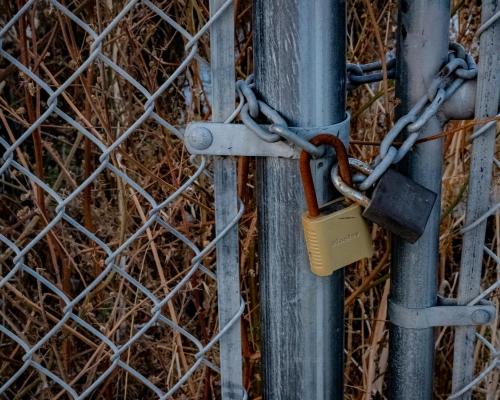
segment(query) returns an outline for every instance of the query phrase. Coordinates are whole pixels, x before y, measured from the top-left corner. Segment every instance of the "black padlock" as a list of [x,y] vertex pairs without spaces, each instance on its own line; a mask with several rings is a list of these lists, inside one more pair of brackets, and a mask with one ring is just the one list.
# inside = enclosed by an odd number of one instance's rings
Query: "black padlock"
[[[363,217],[375,223],[411,243],[415,243],[423,233],[437,197],[437,194],[398,172],[389,168],[379,179],[371,195],[371,199],[346,184],[341,179],[335,167],[332,171],[332,180],[338,191],[348,198],[357,202],[364,207]],[[350,158],[348,163],[354,168],[367,175],[373,170],[365,163],[359,160]]]

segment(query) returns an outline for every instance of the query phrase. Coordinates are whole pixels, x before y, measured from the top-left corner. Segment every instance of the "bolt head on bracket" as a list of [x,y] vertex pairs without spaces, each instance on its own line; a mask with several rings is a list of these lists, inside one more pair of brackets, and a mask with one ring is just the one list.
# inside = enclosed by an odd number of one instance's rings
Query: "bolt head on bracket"
[[436,306],[425,308],[408,308],[390,301],[388,310],[390,322],[395,325],[410,329],[422,329],[440,326],[463,326],[486,325],[492,323],[496,312],[495,306],[490,302],[483,300],[474,306],[458,305],[456,299],[450,299],[438,297],[438,302]]
[[[229,124],[201,121],[188,124],[184,136],[184,142],[188,151],[192,154],[220,156],[247,156],[266,157],[299,158],[300,148],[284,140],[271,143],[265,141],[258,137],[253,131],[243,124]],[[325,133],[338,136],[347,147],[349,140],[349,129],[350,117],[347,113],[345,120],[333,125],[317,127],[292,127],[288,128],[304,139],[309,140],[320,133]]]
[[487,311],[483,309],[478,309],[473,312],[471,316],[472,321],[476,324],[480,325],[489,324],[492,319],[492,315]]
[[193,128],[186,131],[186,140],[188,141],[189,145],[198,150],[206,150],[212,145],[213,141],[213,136],[211,132],[208,128],[200,126],[194,126]]

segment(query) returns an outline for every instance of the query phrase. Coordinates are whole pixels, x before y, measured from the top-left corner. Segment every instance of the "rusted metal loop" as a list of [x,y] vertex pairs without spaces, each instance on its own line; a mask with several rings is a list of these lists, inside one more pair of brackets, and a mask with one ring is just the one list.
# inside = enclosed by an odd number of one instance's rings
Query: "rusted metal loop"
[[[343,181],[352,187],[352,178],[349,166],[348,156],[345,146],[339,138],[330,134],[321,133],[309,141],[315,146],[324,145],[331,146],[334,150],[336,155],[339,168],[339,173]],[[300,170],[309,216],[316,217],[320,215],[320,211],[314,186],[310,163],[311,158],[311,154],[303,150],[300,155]]]

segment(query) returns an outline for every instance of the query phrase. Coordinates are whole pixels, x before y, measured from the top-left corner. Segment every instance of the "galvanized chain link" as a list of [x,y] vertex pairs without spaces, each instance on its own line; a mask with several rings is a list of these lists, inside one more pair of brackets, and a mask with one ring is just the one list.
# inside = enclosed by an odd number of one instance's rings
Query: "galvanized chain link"
[[[47,110],[12,143],[0,136],[0,146],[4,148],[0,165],[0,175],[10,174],[24,177],[28,182],[44,191],[55,205],[55,215],[40,232],[23,247],[0,233],[0,241],[14,257],[10,271],[0,278],[0,288],[4,287],[18,275],[22,273],[28,274],[64,305],[62,318],[37,342],[32,344],[15,332],[2,320],[0,324],[0,332],[18,345],[23,352],[22,363],[16,367],[16,372],[6,379],[0,389],[0,394],[4,394],[23,373],[31,368],[44,376],[49,385],[59,386],[72,399],[90,398],[95,391],[116,369],[122,369],[155,393],[158,399],[167,399],[180,389],[201,365],[207,366],[217,373],[219,369],[205,357],[218,341],[240,318],[244,309],[243,299],[238,311],[226,325],[219,327],[218,333],[205,344],[176,321],[163,315],[163,308],[185,288],[195,273],[202,272],[211,279],[217,280],[215,274],[201,264],[203,259],[231,229],[238,224],[243,212],[243,206],[240,201],[238,212],[230,223],[211,241],[201,249],[183,233],[169,222],[167,213],[172,203],[191,187],[202,173],[207,173],[205,157],[201,159],[194,174],[161,202],[155,201],[148,191],[130,177],[125,171],[111,162],[111,154],[133,134],[146,120],[153,120],[177,137],[182,138],[182,132],[169,123],[155,111],[155,101],[169,89],[180,75],[198,55],[198,40],[231,4],[233,0],[227,0],[194,36],[149,0],[130,0],[100,33],[74,13],[68,6],[56,0],[45,0],[48,5],[70,19],[91,38],[90,54],[64,82],[54,89],[39,76],[16,59],[3,46],[7,32],[33,7],[37,0],[28,0],[0,30],[0,56],[13,65],[48,95]],[[165,23],[185,38],[185,57],[171,75],[152,93],[104,53],[103,44],[110,33],[122,20],[140,4],[144,5]],[[59,107],[59,98],[95,61],[100,61],[140,92],[145,98],[143,114],[109,146]],[[16,150],[50,117],[56,115],[99,149],[98,167],[66,197],[59,194],[47,183],[16,160]],[[105,243],[68,213],[69,204],[95,181],[104,170],[124,182],[147,202],[150,208],[145,220],[136,231],[115,249],[109,243]],[[66,222],[106,255],[102,271],[73,298],[68,297],[58,286],[42,275],[30,263],[28,254],[50,234],[51,229],[62,221]],[[141,324],[130,338],[120,345],[115,344],[112,339],[80,317],[76,310],[89,295],[112,274],[116,275],[153,303],[147,322]],[[188,270],[165,296],[146,287],[128,273],[126,250],[154,224],[159,225],[194,252]],[[40,362],[37,352],[55,338],[70,321],[96,341],[109,349],[109,366],[92,381],[79,393],[65,380]],[[145,376],[130,365],[126,356],[131,347],[154,326],[168,327],[178,334],[197,351],[194,357],[195,361],[172,386],[165,390],[159,388],[154,376]],[[241,398],[246,399],[247,395],[243,389]]]
[[[320,157],[324,155],[325,151],[324,146],[315,146],[291,130],[285,120],[277,111],[261,100],[257,99],[253,89],[255,87],[253,75],[249,75],[246,80],[239,80],[236,85],[237,91],[240,101],[238,109],[241,121],[262,140],[272,143],[283,139],[288,141],[303,150],[311,154],[315,157]],[[381,61],[377,61],[365,64],[346,64],[348,88],[357,85],[376,82],[383,79],[383,75],[381,71],[382,65]],[[387,74],[389,79],[393,79],[395,75],[396,60],[391,52],[387,54]],[[262,116],[272,123],[269,127],[264,127],[255,120]]]
[[[401,117],[394,125],[382,141],[379,154],[373,163],[373,173],[358,180],[360,190],[367,190],[380,178],[391,165],[400,162],[412,148],[419,138],[420,130],[438,111],[441,105],[455,93],[465,80],[474,79],[477,75],[477,69],[473,57],[466,53],[461,45],[452,42],[447,63],[438,73],[427,91],[426,95],[422,96],[407,114]],[[396,148],[393,143],[405,128],[409,134],[400,147]]]
[[[346,64],[346,70],[347,74],[346,78],[348,90],[359,85],[378,82],[383,80],[382,61],[375,61],[365,64],[358,64],[350,63]],[[393,53],[389,52],[386,56],[387,79],[394,79],[396,75],[396,59]]]
[[[243,123],[247,127],[263,140],[270,143],[285,139],[316,157],[320,157],[324,154],[325,150],[323,146],[315,146],[289,129],[286,121],[277,111],[261,100],[258,100],[253,90],[254,86],[253,75],[251,75],[245,80],[239,80],[236,85],[241,107],[240,118]],[[273,123],[268,127],[264,127],[255,120],[261,115],[265,117]]]
[[[252,74],[245,80],[239,80],[236,85],[237,91],[240,101],[241,110],[239,115],[242,122],[259,137],[263,140],[271,143],[284,139],[294,144],[298,147],[317,157],[321,157],[324,153],[324,146],[317,147],[305,140],[289,129],[286,121],[277,111],[264,102],[258,99],[253,91],[254,85]],[[266,128],[254,120],[262,114],[273,124]]]
[[[391,165],[398,162],[412,149],[419,137],[419,131],[438,111],[441,105],[453,95],[466,80],[475,79],[477,72],[476,64],[472,56],[458,43],[450,43],[450,50],[447,63],[439,72],[427,91],[407,114],[399,119],[384,138],[380,147],[380,153],[373,163],[373,172],[368,176],[357,174],[355,178],[360,190],[364,191],[371,187],[385,172]],[[278,112],[262,101],[258,100],[253,90],[254,86],[252,74],[245,80],[237,81],[237,90],[240,100],[241,109],[240,116],[243,123],[264,141],[273,142],[285,139],[316,157],[321,157],[324,153],[324,149],[314,146],[289,129],[285,120]],[[348,85],[376,82],[383,79],[383,75],[380,71],[382,64],[379,60],[368,64],[346,64]],[[388,78],[395,78],[396,59],[390,52],[387,56],[387,72]],[[410,134],[399,148],[394,147],[393,143],[405,127]],[[261,115],[265,116],[273,124],[266,128],[255,120]]]

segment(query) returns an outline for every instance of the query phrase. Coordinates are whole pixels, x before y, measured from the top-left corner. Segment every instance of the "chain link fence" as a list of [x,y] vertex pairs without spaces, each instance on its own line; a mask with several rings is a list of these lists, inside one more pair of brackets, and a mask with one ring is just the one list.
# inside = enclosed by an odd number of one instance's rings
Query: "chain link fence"
[[[486,299],[492,302],[496,307],[496,315],[491,325],[476,329],[470,328],[470,337],[463,342],[455,338],[455,357],[460,356],[465,352],[474,353],[474,359],[472,364],[466,360],[454,359],[454,368],[458,368],[461,372],[468,369],[475,371],[475,377],[450,395],[448,399],[457,399],[469,396],[473,393],[481,394],[488,399],[498,397],[498,375],[490,376],[493,371],[500,367],[500,352],[498,348],[499,307],[498,290],[500,286],[500,259],[498,255],[498,219],[500,204],[498,193],[498,170],[500,163],[496,157],[496,148],[491,151],[481,152],[474,166],[474,153],[472,153],[469,181],[480,181],[487,174],[492,173],[491,186],[485,195],[487,199],[487,210],[471,222],[466,220],[466,226],[459,230],[465,240],[471,240],[466,234],[481,237],[481,228],[486,231],[484,244],[482,246],[483,254],[478,255],[470,254],[470,248],[462,253],[462,267],[460,273],[472,280],[482,280],[480,293],[471,300],[466,302],[467,307],[478,304]],[[490,135],[490,140],[495,148],[499,114],[494,119],[477,128],[470,136],[470,141],[474,147],[474,142],[486,135]],[[478,193],[473,192],[471,186],[467,201],[473,205],[467,210],[476,216],[481,203],[478,199]],[[471,257],[482,261],[482,270],[471,274],[467,264],[471,261]],[[459,296],[464,294],[465,290],[459,288]],[[480,366],[476,372],[472,365]],[[465,297],[471,294],[466,292]],[[469,368],[463,366],[470,364]]]
[[[480,393],[487,399],[498,398],[498,373],[491,373],[500,366],[498,348],[498,288],[500,287],[498,233],[498,212],[500,205],[498,194],[498,179],[497,138],[500,99],[498,43],[500,36],[500,28],[494,24],[500,16],[497,6],[483,1],[481,12],[481,24],[474,35],[479,39],[480,70],[478,77],[475,101],[475,119],[486,119],[476,126],[470,137],[470,157],[469,176],[466,211],[463,226],[460,232],[462,239],[459,282],[457,289],[457,298],[459,304],[476,305],[487,299],[496,306],[496,315],[491,324],[477,329],[470,327],[457,327],[455,331],[452,394],[449,399],[467,398]],[[477,370],[473,366],[481,361],[481,365]]]
[[[475,332],[472,340],[476,344],[468,344],[474,348],[474,356],[473,365],[478,365],[476,375],[472,380],[449,396],[449,399],[458,399],[476,392],[482,398],[496,398],[498,395],[498,375],[490,376],[496,369],[500,368],[500,351],[497,349],[498,345],[498,327],[499,323],[498,318],[499,303],[497,294],[500,287],[500,279],[498,269],[500,265],[500,259],[496,253],[492,251],[486,242],[484,248],[485,255],[484,268],[485,268],[483,281],[487,282],[492,279],[490,275],[496,276],[494,283],[484,288],[478,296],[465,305],[472,306],[477,304],[484,299],[489,299],[495,304],[497,311],[496,317],[491,325],[480,328]],[[492,208],[474,223],[461,230],[462,234],[484,222],[490,217],[496,215],[498,221],[498,210],[500,207],[500,203],[495,203]],[[497,169],[500,165],[497,159],[494,159],[494,165]],[[469,364],[466,360],[464,364]]]
[[205,398],[219,395],[218,340],[242,314],[244,305],[226,326],[217,326],[217,287],[212,250],[225,233],[236,224],[243,210],[214,239],[213,183],[205,159],[191,159],[182,146],[182,128],[194,116],[210,115],[210,75],[207,57],[209,50],[207,30],[233,1],[229,0],[209,19],[209,8],[203,3],[138,1],[68,2],[33,0],[22,2],[3,2],[0,18],[0,56],[2,79],[1,117],[3,128],[0,143],[3,148],[0,169],[2,192],[0,329],[1,333],[0,392],[5,398]]

